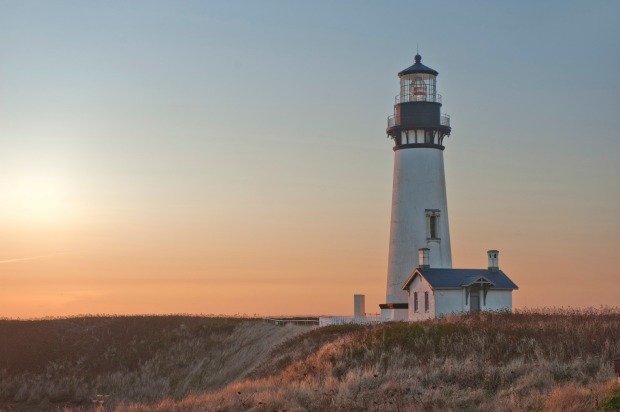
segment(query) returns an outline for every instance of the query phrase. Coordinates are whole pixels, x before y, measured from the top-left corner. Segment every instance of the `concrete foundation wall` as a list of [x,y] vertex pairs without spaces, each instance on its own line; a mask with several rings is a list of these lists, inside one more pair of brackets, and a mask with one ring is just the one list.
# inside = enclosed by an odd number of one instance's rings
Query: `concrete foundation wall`
[[381,309],[381,319],[384,321],[408,321],[408,309]]

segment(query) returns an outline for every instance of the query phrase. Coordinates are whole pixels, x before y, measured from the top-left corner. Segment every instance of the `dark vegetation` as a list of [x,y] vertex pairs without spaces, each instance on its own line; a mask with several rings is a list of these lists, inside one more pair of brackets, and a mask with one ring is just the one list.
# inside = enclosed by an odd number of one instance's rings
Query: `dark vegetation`
[[285,328],[273,326],[256,319],[186,316],[95,316],[89,317],[40,320],[0,320],[0,410],[47,410],[66,405],[89,405],[97,394],[111,395],[107,400],[108,405],[124,400],[154,402],[166,397],[178,399],[192,392],[217,389],[243,376],[268,354],[274,345],[305,329],[290,327]]
[[36,373],[46,372],[51,364],[64,365],[78,371],[86,377],[93,377],[101,373],[112,371],[127,371],[134,370],[144,361],[151,358],[161,349],[178,342],[186,336],[202,337],[207,341],[216,339],[221,335],[230,334],[240,323],[240,319],[191,317],[183,316],[128,316],[126,317],[89,317],[46,320],[0,320],[0,353],[12,354],[1,358],[0,368],[9,374],[25,372]]
[[620,311],[616,309],[591,310],[555,310],[470,314],[419,323],[398,323],[369,326],[348,325],[317,328],[272,325],[256,320],[174,316],[162,317],[96,317],[35,321],[0,321],[0,408],[91,410],[89,404],[97,393],[110,394],[107,410],[128,411],[273,411],[277,410],[442,411],[505,411],[542,410],[546,411],[619,410],[620,397],[611,362],[620,355]]

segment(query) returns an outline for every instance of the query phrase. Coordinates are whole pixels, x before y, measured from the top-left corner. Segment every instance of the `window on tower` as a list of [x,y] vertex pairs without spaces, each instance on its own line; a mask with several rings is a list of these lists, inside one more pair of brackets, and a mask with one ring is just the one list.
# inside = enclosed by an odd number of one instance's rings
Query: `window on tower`
[[430,237],[433,238],[437,238],[437,217],[435,216],[430,216],[430,223],[429,221],[430,227]]
[[427,220],[427,240],[440,240],[439,219],[440,214],[439,210],[432,209],[428,209],[425,211]]

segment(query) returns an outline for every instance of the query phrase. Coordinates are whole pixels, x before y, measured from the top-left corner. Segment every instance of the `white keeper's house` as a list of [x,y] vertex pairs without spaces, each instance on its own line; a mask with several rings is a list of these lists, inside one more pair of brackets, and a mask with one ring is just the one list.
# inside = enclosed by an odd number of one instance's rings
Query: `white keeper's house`
[[512,291],[518,288],[498,266],[498,259],[499,251],[490,249],[487,253],[488,259],[488,269],[465,269],[431,268],[428,263],[429,248],[421,248],[419,252],[420,263],[405,283],[402,288],[408,295],[408,320],[420,320],[431,319],[452,313],[487,311],[512,311]]

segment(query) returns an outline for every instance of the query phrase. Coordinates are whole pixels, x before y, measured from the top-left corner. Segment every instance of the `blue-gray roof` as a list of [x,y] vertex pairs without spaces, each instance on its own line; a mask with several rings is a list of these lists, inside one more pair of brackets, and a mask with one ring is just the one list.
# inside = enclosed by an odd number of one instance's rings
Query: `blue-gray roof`
[[486,279],[492,284],[494,289],[518,289],[518,287],[502,270],[494,271],[486,269],[454,269],[434,268],[421,270],[417,268],[403,287],[404,290],[419,272],[430,285],[434,289],[451,289],[464,287],[468,286],[482,278]]

